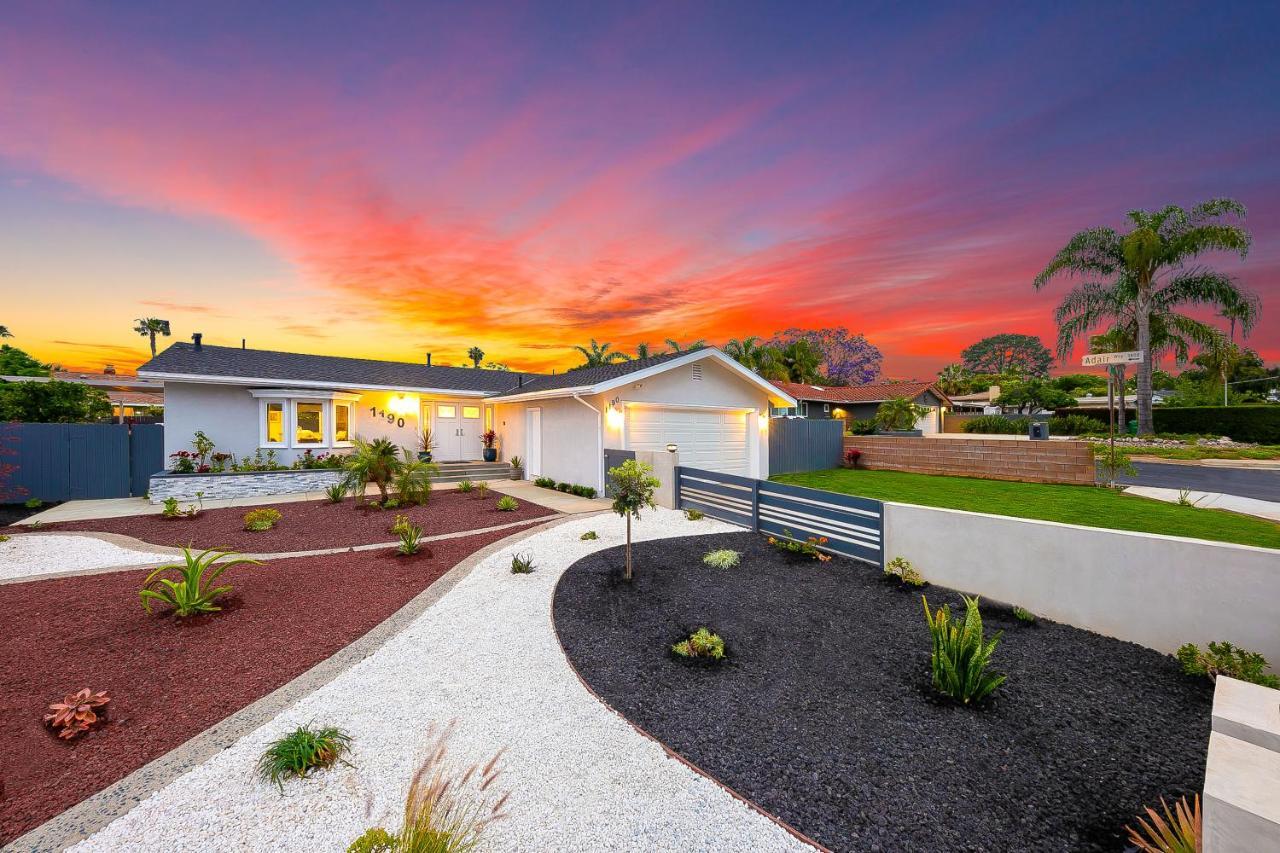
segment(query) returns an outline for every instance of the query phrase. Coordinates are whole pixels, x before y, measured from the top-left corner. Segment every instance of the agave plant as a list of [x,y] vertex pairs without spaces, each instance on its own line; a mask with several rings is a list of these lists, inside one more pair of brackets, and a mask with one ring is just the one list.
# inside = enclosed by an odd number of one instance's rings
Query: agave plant
[[[145,580],[140,595],[144,609],[150,614],[152,600],[169,605],[176,616],[181,617],[221,610],[215,603],[216,599],[232,589],[231,585],[213,586],[221,574],[231,567],[242,564],[261,565],[261,561],[240,557],[229,559],[235,552],[212,549],[196,554],[184,546],[183,550],[184,564],[167,564],[154,570]],[[164,577],[172,573],[176,578]]]
[[59,729],[58,736],[63,739],[70,740],[85,732],[100,719],[96,709],[106,705],[110,700],[105,690],[94,693],[88,688],[84,688],[76,693],[65,696],[62,702],[56,702],[49,705],[49,713],[44,715],[45,722],[53,728]]
[[1160,801],[1163,816],[1149,807],[1144,810],[1148,818],[1137,817],[1138,827],[1126,826],[1129,842],[1144,853],[1199,853],[1202,846],[1202,821],[1199,795],[1195,795],[1191,806],[1184,796],[1177,801],[1172,812],[1162,797]]
[[1001,635],[1000,631],[988,641],[983,639],[983,629],[977,598],[964,597],[966,610],[963,622],[959,624],[952,617],[949,605],[945,605],[934,614],[930,609],[926,597],[922,596],[926,619],[933,641],[931,660],[933,684],[938,691],[966,704],[984,699],[1006,680],[1006,675],[999,675],[986,671]]

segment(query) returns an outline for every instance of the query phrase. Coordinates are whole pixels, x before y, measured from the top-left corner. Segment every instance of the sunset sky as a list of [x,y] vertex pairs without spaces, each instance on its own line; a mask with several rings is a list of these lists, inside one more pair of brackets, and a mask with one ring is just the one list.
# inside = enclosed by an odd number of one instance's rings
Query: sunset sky
[[179,341],[200,330],[208,343],[404,360],[462,361],[471,344],[520,369],[564,368],[580,360],[568,348],[592,337],[629,349],[637,342],[770,334],[779,328],[847,325],[881,347],[891,376],[928,376],[986,334],[1026,331],[1053,343],[1052,310],[1069,282],[1035,293],[1030,280],[1075,230],[1122,223],[1125,210],[1230,196],[1246,204],[1255,245],[1246,261],[1208,258],[1264,298],[1263,320],[1248,342],[1272,362],[1280,358],[1280,27],[1280,5],[1256,3],[1042,4],[985,5],[813,3],[300,3],[6,3],[0,23],[0,320],[25,350],[75,368],[132,367],[147,357],[146,341],[130,331],[135,316],[169,318]]

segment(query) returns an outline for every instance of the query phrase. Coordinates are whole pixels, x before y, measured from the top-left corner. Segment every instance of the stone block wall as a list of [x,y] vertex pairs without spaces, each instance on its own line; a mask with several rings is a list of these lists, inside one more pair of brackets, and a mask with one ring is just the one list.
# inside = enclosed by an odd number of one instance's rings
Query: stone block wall
[[1091,444],[1079,441],[1033,441],[1026,439],[966,438],[918,438],[873,435],[844,437],[844,448],[862,451],[859,467],[921,473],[1046,483],[1093,484],[1096,476]]
[[158,504],[171,497],[183,501],[195,501],[197,492],[202,492],[201,498],[207,500],[315,492],[320,493],[344,477],[344,471],[332,469],[297,470],[183,475],[166,473],[153,475],[150,480],[149,495],[151,503]]

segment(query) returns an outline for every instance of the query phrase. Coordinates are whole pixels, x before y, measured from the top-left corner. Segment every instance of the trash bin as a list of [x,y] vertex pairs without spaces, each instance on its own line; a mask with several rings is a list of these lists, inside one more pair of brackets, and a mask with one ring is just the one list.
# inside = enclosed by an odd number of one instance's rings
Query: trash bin
[[1043,422],[1032,422],[1029,427],[1029,438],[1032,440],[1047,440],[1049,436],[1048,424]]

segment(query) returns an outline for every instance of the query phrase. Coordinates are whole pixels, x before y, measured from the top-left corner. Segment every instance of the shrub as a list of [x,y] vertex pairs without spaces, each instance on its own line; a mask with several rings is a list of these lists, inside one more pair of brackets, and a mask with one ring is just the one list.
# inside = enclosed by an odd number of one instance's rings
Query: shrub
[[934,614],[930,610],[927,599],[922,596],[926,619],[933,641],[931,660],[933,686],[941,693],[966,704],[982,700],[1002,684],[1008,677],[987,672],[991,657],[1001,637],[1000,631],[988,641],[983,639],[983,630],[977,598],[964,597],[966,611],[963,623],[959,624],[952,618],[949,605],[945,605]]
[[1014,606],[1013,611],[1014,616],[1020,621],[1028,623],[1035,623],[1037,619],[1036,615],[1030,611],[1020,606]]
[[43,719],[49,726],[57,731],[59,739],[70,740],[86,732],[101,719],[105,712],[99,714],[98,710],[111,701],[105,690],[93,693],[90,688],[84,688],[76,693],[66,695],[62,701],[51,703]]
[[295,460],[291,468],[299,470],[312,470],[339,469],[343,467],[345,460],[341,454],[322,453],[316,456],[311,449],[307,449],[302,456]]
[[576,485],[571,488],[572,493],[578,496],[590,499],[594,499],[597,495],[597,490],[593,487]]
[[894,558],[887,563],[884,569],[884,574],[910,586],[919,587],[923,586],[926,582],[920,572],[915,568],[911,562],[900,556]]
[[712,660],[722,660],[725,656],[724,641],[720,636],[711,632],[706,627],[700,627],[685,640],[678,642],[671,647],[673,653],[684,658],[704,658]]
[[267,471],[284,470],[286,466],[279,463],[274,449],[268,449],[264,457],[262,450],[258,448],[252,458],[245,458],[231,464],[231,470],[238,472]]
[[335,727],[326,727],[314,729],[308,724],[271,743],[258,761],[256,771],[261,780],[277,785],[283,793],[284,781],[290,777],[305,778],[310,770],[317,768],[326,769],[343,760],[342,756],[348,752],[351,739],[346,733]]
[[496,507],[499,511],[510,512],[516,511],[519,507],[518,503],[512,496],[505,495],[496,502]]
[[410,527],[411,523],[407,515],[400,514],[396,514],[390,527],[389,532],[397,536],[403,531]]
[[250,510],[243,517],[245,530],[259,532],[270,530],[280,521],[282,515],[277,509],[268,507]]
[[197,465],[195,456],[189,451],[181,450],[169,455],[172,462],[172,466],[170,470],[175,473],[184,474],[188,474],[195,473]]
[[[183,547],[184,564],[168,564],[157,568],[147,576],[139,594],[145,611],[151,613],[151,601],[158,601],[171,607],[175,616],[182,617],[221,610],[215,603],[216,599],[233,588],[228,585],[213,587],[213,583],[229,568],[242,564],[261,565],[261,561],[238,557],[227,561],[235,552],[211,549],[197,554]],[[175,574],[178,579],[166,578],[164,574]]]
[[843,467],[850,469],[855,469],[862,454],[860,450],[850,448],[845,452],[842,463]]
[[395,834],[379,826],[367,830],[347,848],[348,853],[470,853],[481,848],[487,828],[505,816],[504,809],[510,794],[498,790],[498,782],[502,773],[500,749],[487,763],[458,768],[450,766],[447,753],[447,742],[453,727],[452,723],[435,740],[425,761],[413,777],[406,802],[403,827]]
[[1030,418],[1006,418],[999,415],[983,415],[964,422],[962,428],[965,433],[992,434],[1024,434],[1028,432],[1031,422]]
[[1179,648],[1176,655],[1186,674],[1206,676],[1215,682],[1218,674],[1280,690],[1280,676],[1266,674],[1267,662],[1263,655],[1236,647],[1228,642],[1210,642],[1205,652],[1194,644],[1188,643]]
[[1266,444],[1280,444],[1280,406],[1270,405],[1246,405],[1242,406],[1173,407],[1163,406],[1153,410],[1154,426],[1157,432],[1188,434],[1211,434],[1228,436],[1236,441]]
[[32,497],[23,502],[26,509],[38,509],[43,506],[43,502],[41,499]]
[[1185,796],[1177,801],[1172,813],[1162,797],[1160,801],[1163,816],[1149,807],[1145,809],[1146,819],[1139,815],[1137,827],[1127,826],[1128,841],[1143,853],[1199,853],[1202,847],[1202,819],[1199,795],[1193,797],[1193,805],[1188,805]]
[[914,430],[918,421],[930,413],[927,408],[916,404],[904,397],[896,397],[881,403],[878,408],[875,417],[875,422],[878,428],[885,431],[903,431]]
[[397,533],[399,540],[396,550],[399,555],[406,556],[417,554],[421,549],[422,527],[409,523],[407,518]]
[[684,513],[687,520],[694,521],[702,520],[706,515],[700,510],[693,508],[688,508]]
[[827,537],[809,537],[803,541],[799,541],[792,538],[792,533],[784,528],[784,538],[780,538],[770,535],[767,540],[769,544],[781,551],[816,561],[826,562],[832,560],[831,556],[822,552],[819,548],[827,543]]
[[470,493],[475,489],[475,485],[473,481],[469,479],[464,479],[457,483],[457,490],[462,493]]
[[484,499],[488,497],[490,489],[490,487],[487,482],[480,481],[475,485],[475,499]]
[[374,505],[380,509],[389,510],[398,508],[401,504],[400,500],[393,498],[389,498],[380,504],[376,504]]
[[344,499],[347,489],[345,483],[339,482],[331,485],[325,490],[326,496],[331,503],[341,503]]
[[173,497],[163,499],[161,514],[163,518],[176,518],[180,516],[181,512],[179,508],[179,503],[177,499]]
[[568,483],[564,482],[558,482],[555,488],[559,491],[565,493],[569,493],[572,489],[572,485]]
[[583,533],[579,538],[584,541],[595,540],[599,538],[596,531],[592,530]]
[[1051,435],[1080,435],[1094,433],[1105,433],[1108,429],[1108,424],[1096,418],[1075,414],[1071,414],[1064,416],[1057,416],[1049,418],[1048,425]]
[[871,435],[875,433],[876,429],[876,422],[874,419],[860,420],[850,420],[847,424],[847,431],[853,435]]
[[10,536],[6,534],[0,534],[0,543],[6,542],[10,540]]
[[539,476],[533,481],[536,486],[545,488],[554,489],[556,484],[554,479],[543,476]]
[[706,565],[721,569],[730,568],[736,566],[740,563],[740,553],[730,549],[722,549],[709,552],[703,557],[703,561]]
[[511,573],[522,574],[533,572],[535,565],[530,554],[517,554],[512,556],[511,567]]

